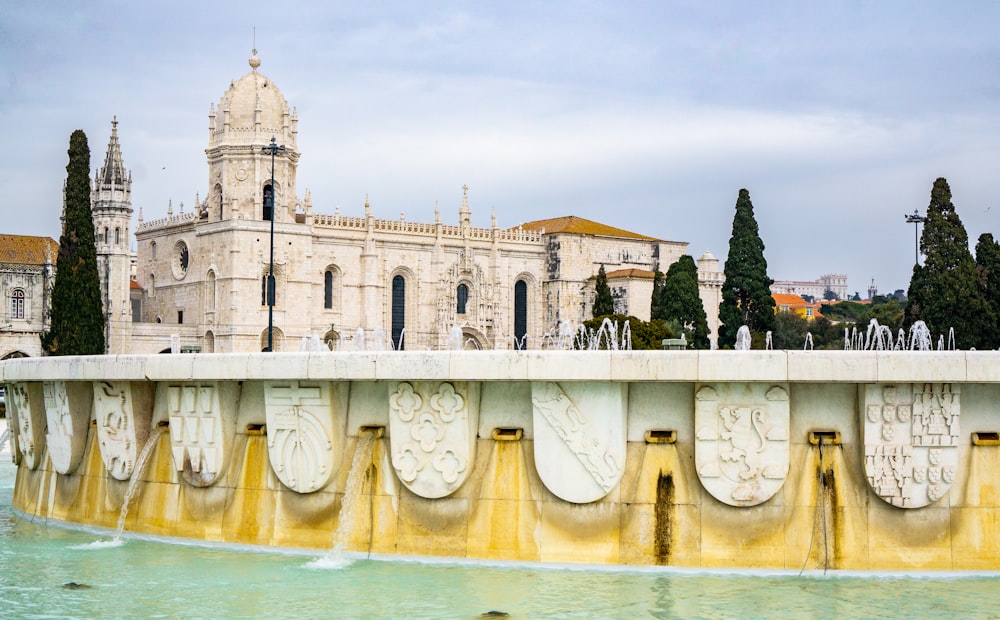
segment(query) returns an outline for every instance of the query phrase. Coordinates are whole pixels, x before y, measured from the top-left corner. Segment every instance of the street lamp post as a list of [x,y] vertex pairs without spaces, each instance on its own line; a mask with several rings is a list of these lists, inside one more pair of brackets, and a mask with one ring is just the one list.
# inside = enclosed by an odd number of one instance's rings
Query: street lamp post
[[275,191],[274,162],[276,153],[284,153],[286,149],[284,145],[276,145],[276,138],[272,136],[270,144],[262,147],[261,152],[266,155],[270,153],[271,159],[270,192],[264,192],[264,210],[270,214],[270,252],[269,271],[267,281],[268,327],[267,346],[267,352],[273,351],[273,311],[276,285],[274,273],[274,223],[276,215],[275,204]]
[[919,237],[919,224],[926,221],[926,217],[919,215],[918,211],[915,209],[913,214],[905,214],[905,222],[915,224],[915,265],[919,265],[919,249],[918,239]]

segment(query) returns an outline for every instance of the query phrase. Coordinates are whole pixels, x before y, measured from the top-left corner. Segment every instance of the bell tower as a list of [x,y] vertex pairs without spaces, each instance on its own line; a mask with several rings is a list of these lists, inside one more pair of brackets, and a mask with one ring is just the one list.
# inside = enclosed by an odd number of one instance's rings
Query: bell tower
[[124,168],[117,131],[117,117],[112,120],[112,130],[103,166],[96,172],[92,185],[91,206],[95,232],[96,251],[103,305],[106,319],[105,346],[107,354],[129,353],[132,323],[132,313],[130,297],[131,267],[131,235],[130,224],[133,211],[131,203],[131,173]]

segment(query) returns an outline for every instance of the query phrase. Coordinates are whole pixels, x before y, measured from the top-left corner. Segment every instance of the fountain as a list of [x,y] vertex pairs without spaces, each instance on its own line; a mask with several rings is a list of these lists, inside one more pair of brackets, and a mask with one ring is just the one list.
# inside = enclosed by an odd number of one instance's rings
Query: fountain
[[[363,429],[358,435],[341,503],[337,525],[333,536],[332,555],[340,557],[347,548],[357,520],[357,514],[363,494],[365,481],[373,475],[372,467],[375,442],[381,436],[382,428],[376,429]],[[370,491],[368,496],[371,498],[375,495]]]
[[159,426],[151,432],[147,441],[138,456],[124,495],[113,541],[120,541],[125,525],[130,504],[139,486],[142,482],[147,463],[160,438],[167,430],[167,426]]
[[740,351],[746,351],[751,349],[751,334],[748,326],[744,325],[738,329],[734,349]]
[[446,348],[448,350],[462,350],[464,347],[462,329],[457,325],[452,325],[449,331]]

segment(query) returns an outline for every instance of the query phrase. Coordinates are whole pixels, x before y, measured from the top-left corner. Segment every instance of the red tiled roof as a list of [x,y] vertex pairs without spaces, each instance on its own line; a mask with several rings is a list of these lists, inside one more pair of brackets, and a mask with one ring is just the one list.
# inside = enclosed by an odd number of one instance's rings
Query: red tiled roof
[[658,241],[659,239],[617,228],[575,216],[566,216],[562,217],[533,221],[519,225],[526,230],[543,232],[547,234],[562,233],[614,237]]
[[653,279],[654,277],[654,272],[635,268],[630,268],[628,269],[624,269],[607,272],[605,276],[609,279],[624,278]]
[[47,237],[0,234],[0,262],[15,264],[44,265],[48,260],[54,264],[58,257],[59,246],[57,242]]

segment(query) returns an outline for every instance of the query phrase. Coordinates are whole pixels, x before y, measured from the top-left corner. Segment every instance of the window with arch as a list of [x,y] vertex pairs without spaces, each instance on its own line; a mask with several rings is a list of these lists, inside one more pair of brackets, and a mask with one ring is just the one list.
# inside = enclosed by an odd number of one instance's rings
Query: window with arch
[[261,306],[277,305],[276,290],[276,278],[265,269],[261,282]]
[[273,219],[274,207],[274,187],[269,183],[263,187],[263,220],[270,221]]
[[214,312],[216,308],[216,276],[214,270],[209,270],[206,281],[206,308],[208,312]]
[[469,296],[469,287],[464,283],[460,283],[457,288],[456,295],[457,305],[456,310],[457,314],[466,314],[467,310],[467,304]]
[[223,219],[223,197],[222,188],[221,184],[216,184],[214,191],[215,198],[214,202],[218,212],[218,219]]
[[402,275],[397,275],[392,279],[391,298],[391,337],[394,350],[403,350],[404,346],[403,339],[403,332],[405,325],[405,307],[406,299],[405,280]]
[[12,319],[25,319],[25,294],[23,289],[14,289],[11,293],[11,298],[10,315]]
[[121,238],[121,230],[118,226],[115,229],[115,241],[114,241],[116,245],[120,245],[121,241],[120,236]]
[[526,348],[527,320],[527,283],[523,280],[519,280],[515,283],[514,292],[514,325],[515,349],[521,350]]
[[334,273],[329,269],[324,272],[324,309],[333,309],[334,283]]
[[151,242],[150,247],[151,258],[155,260],[157,256],[157,245],[155,241]]
[[109,230],[106,226],[103,230],[103,243],[108,245],[109,241]]

